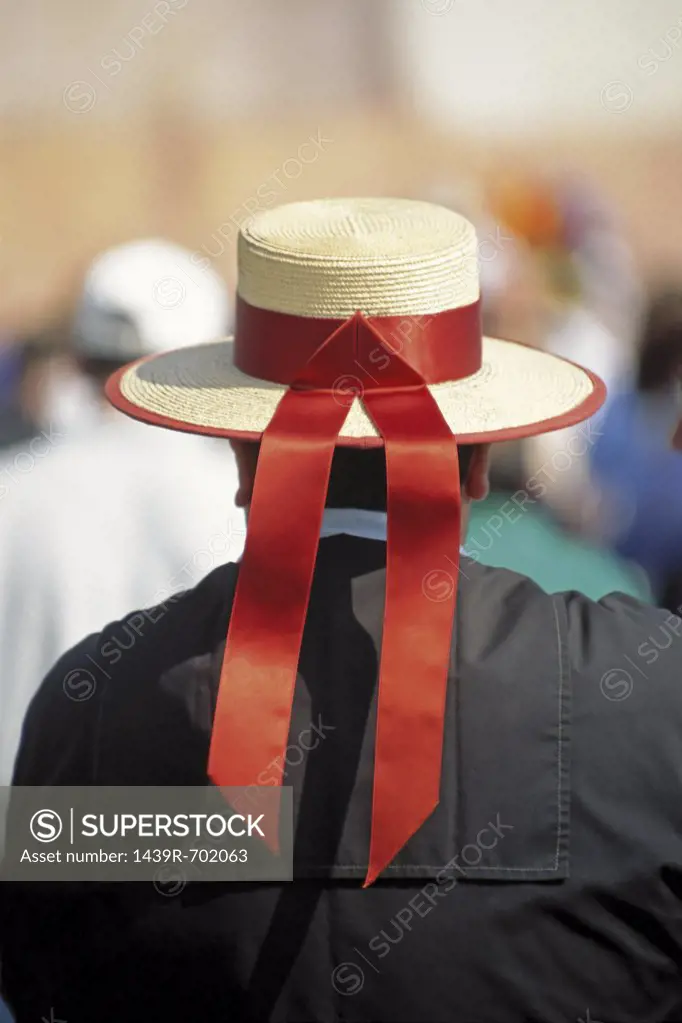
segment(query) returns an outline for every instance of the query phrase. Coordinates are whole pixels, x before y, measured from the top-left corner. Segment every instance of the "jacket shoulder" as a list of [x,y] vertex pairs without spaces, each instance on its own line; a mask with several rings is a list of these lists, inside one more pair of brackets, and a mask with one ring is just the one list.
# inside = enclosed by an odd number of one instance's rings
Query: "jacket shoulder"
[[577,834],[592,835],[593,820],[600,819],[603,834],[618,836],[620,855],[634,855],[680,863],[679,805],[682,779],[682,619],[668,610],[654,608],[622,594],[612,594],[595,603],[577,594],[561,594],[561,601],[566,617],[566,633],[572,683],[572,721],[573,807]]
[[654,607],[625,594],[613,593],[596,602],[576,593],[559,594],[566,625],[567,644],[574,677],[584,686],[588,681],[596,699],[605,705],[628,702],[629,711],[640,716],[640,723],[649,720],[652,727],[663,727],[672,719],[682,726],[682,617],[668,610]]
[[612,593],[597,601],[575,591],[548,594],[529,578],[510,570],[484,566],[462,558],[463,589],[462,614],[471,624],[471,633],[480,637],[480,649],[491,644],[496,636],[505,640],[506,650],[534,648],[539,655],[558,643],[574,687],[594,692],[597,702],[621,702],[634,690],[655,683],[661,699],[670,701],[671,709],[682,715],[682,617],[665,609],[656,608],[628,594]]
[[635,675],[646,676],[646,666],[656,665],[660,677],[677,677],[682,666],[682,617],[665,609],[655,607],[624,593],[612,593],[598,601],[591,600],[582,594],[571,592],[558,595],[565,617],[569,644],[579,671],[608,664],[615,668],[621,665]]

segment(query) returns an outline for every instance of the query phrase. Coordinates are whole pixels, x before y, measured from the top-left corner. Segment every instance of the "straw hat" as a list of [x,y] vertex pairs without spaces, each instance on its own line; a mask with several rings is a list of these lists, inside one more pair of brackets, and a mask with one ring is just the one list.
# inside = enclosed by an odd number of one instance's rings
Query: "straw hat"
[[[397,352],[422,371],[431,362],[425,351],[434,327],[442,333],[452,326],[452,336],[438,342],[449,347],[451,356],[463,342],[455,313],[467,310],[474,316],[479,300],[479,245],[473,225],[463,217],[441,206],[408,200],[369,198],[324,200],[294,203],[259,213],[241,228],[238,244],[239,281],[236,336],[144,358],[114,375],[107,390],[112,403],[132,417],[165,427],[217,436],[258,439],[267,426],[298,367],[338,326],[359,311],[384,335],[385,350],[360,367],[351,357],[332,383],[338,401],[349,409],[337,443],[358,446],[377,446],[383,442],[360,400],[367,381],[381,379],[382,361]],[[470,358],[452,374],[447,357],[436,375],[422,374],[445,420],[460,443],[495,441],[532,435],[576,423],[594,413],[605,399],[602,381],[582,367],[522,344],[479,335],[469,339]]]

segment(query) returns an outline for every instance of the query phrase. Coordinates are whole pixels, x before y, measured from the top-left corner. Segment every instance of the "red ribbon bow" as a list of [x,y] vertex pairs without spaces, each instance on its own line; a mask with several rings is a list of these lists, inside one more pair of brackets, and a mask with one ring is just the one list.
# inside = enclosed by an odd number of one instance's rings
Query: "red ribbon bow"
[[[358,395],[384,441],[387,469],[388,542],[384,628],[380,666],[370,853],[365,886],[371,885],[438,805],[447,679],[456,596],[460,537],[461,502],[456,441],[427,386],[427,381],[465,376],[480,366],[480,334],[477,305],[432,316],[431,348],[422,337],[407,359],[383,336],[396,318],[367,319],[360,312],[341,324],[327,320],[303,320],[254,309],[241,302],[237,338],[254,335],[253,327],[269,324],[269,331],[255,331],[260,338],[278,336],[278,352],[292,351],[282,338],[282,323],[299,330],[309,355],[301,371],[292,375],[292,358],[281,354],[275,369],[249,345],[244,346],[241,368],[290,384],[262,437],[246,542],[231,616],[211,739],[208,773],[217,786],[251,786],[275,763],[283,764],[288,737],[297,669],[334,448],[351,404],[343,382],[355,381],[352,398]],[[379,369],[378,351],[386,360]]]

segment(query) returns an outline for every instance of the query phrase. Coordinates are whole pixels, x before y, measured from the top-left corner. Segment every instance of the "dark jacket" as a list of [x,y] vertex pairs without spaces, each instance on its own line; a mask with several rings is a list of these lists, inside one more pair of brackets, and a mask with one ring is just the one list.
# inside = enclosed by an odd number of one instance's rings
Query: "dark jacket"
[[[3,986],[20,1023],[51,1017],[74,1023],[158,1021],[409,1021],[617,1023],[682,1020],[682,621],[620,595],[595,603],[577,594],[547,595],[522,576],[462,559],[439,807],[375,886],[362,890],[368,851],[376,681],[382,627],[385,545],[341,535],[321,542],[299,668],[290,741],[312,727],[320,742],[288,759],[286,783],[293,786],[296,816],[295,879],[291,884],[190,883],[176,898],[162,897],[151,884],[114,884],[87,893],[4,884],[1,936]],[[16,784],[204,784],[212,714],[238,566],[214,570],[197,588],[144,616],[111,625],[69,652],[48,675],[29,712],[15,774]],[[80,671],[97,680],[90,700],[65,699],[64,680]]]

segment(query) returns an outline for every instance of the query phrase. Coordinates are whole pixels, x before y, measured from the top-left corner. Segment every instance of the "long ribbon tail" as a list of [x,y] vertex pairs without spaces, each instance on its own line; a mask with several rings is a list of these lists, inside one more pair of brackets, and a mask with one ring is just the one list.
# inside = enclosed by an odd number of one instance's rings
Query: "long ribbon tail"
[[[285,393],[263,435],[249,517],[247,537],[232,610],[221,673],[209,753],[208,774],[217,786],[256,786],[282,783],[298,662],[335,443],[349,409],[338,402],[332,390],[289,390]],[[271,825],[265,839],[270,848],[277,852],[278,842]],[[345,330],[355,331],[352,322],[336,330],[328,344]],[[323,366],[326,357],[323,345],[315,357]]]
[[[363,887],[369,887],[436,807],[439,799],[447,678],[458,582],[461,506],[457,444],[436,403],[420,376],[402,361],[391,366],[391,375],[406,386],[366,391],[363,403],[384,438],[387,466],[388,498],[388,545],[385,616],[380,670],[371,837],[368,873]],[[375,332],[366,324],[367,335]]]

